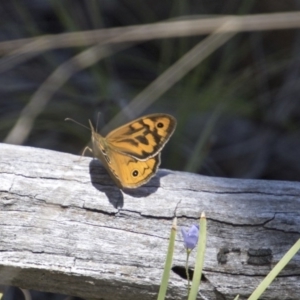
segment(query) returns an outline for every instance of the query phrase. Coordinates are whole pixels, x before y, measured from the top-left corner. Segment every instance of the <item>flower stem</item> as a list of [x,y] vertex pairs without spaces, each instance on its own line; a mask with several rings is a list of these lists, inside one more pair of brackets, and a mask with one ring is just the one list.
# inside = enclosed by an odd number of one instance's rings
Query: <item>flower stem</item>
[[190,280],[188,268],[189,254],[190,256],[191,250],[189,249],[187,249],[186,265],[186,267],[185,265],[186,273],[186,274],[188,282],[188,295],[189,297],[190,287]]

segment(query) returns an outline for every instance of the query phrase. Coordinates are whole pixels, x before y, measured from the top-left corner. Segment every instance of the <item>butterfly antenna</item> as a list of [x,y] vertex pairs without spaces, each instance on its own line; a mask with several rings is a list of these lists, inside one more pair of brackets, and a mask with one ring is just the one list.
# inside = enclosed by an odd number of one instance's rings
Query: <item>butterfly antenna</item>
[[90,130],[90,128],[82,124],[71,118],[65,118],[65,121],[71,121],[89,130]]

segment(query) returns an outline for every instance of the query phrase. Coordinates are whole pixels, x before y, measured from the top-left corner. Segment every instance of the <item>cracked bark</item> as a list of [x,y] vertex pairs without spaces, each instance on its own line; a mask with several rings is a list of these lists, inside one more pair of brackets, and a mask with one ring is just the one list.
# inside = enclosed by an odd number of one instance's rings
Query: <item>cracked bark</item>
[[[272,181],[231,179],[208,177],[187,173],[162,170],[146,185],[134,190],[119,191],[97,160],[36,148],[0,144],[1,155],[0,162],[0,284],[13,285],[24,288],[63,293],[90,299],[156,299],[164,264],[173,217],[177,215],[179,225],[188,226],[198,221],[201,212],[205,211],[208,221],[208,236],[204,274],[206,279],[201,286],[198,299],[233,299],[236,294],[240,294],[240,299],[245,299],[300,236],[300,183]],[[265,293],[261,299],[300,299],[300,258],[298,254]],[[186,294],[186,281],[172,271],[167,299],[184,299]],[[176,271],[185,265],[185,252],[178,233],[173,265]],[[192,251],[190,267],[195,258]]]

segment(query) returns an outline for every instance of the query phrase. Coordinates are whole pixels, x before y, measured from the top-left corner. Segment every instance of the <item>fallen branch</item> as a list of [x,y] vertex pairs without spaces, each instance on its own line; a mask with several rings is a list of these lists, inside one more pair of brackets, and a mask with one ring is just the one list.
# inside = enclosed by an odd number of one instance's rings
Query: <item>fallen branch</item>
[[[197,223],[201,212],[205,211],[208,221],[208,236],[205,265],[203,272],[206,279],[201,285],[199,294],[209,299],[233,299],[236,294],[241,294],[240,299],[246,299],[263,278],[298,238],[300,233],[300,183],[294,182],[231,179],[207,177],[189,173],[162,170],[146,185],[134,190],[120,191],[115,185],[97,160],[36,148],[0,144],[1,157],[0,162],[0,284],[19,286],[23,288],[62,293],[90,299],[156,299],[165,260],[169,234],[173,217],[177,216],[179,225],[186,226]],[[300,260],[298,254],[260,299],[300,299]],[[172,271],[167,299],[183,299],[186,294],[186,281]],[[185,265],[185,252],[179,234],[174,255],[173,266],[179,269]]]

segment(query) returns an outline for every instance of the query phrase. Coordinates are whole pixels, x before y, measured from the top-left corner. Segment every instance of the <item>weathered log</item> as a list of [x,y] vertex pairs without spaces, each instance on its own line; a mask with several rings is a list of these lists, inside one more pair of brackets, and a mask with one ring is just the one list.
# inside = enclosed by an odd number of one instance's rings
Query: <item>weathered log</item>
[[[43,149],[0,144],[0,284],[18,286],[23,288],[62,293],[90,299],[146,299],[156,299],[165,260],[173,216],[177,215],[179,225],[186,226],[197,223],[201,212],[205,211],[208,221],[208,236],[204,271],[205,280],[201,285],[198,299],[233,299],[236,294],[241,294],[240,299],[246,299],[258,284],[300,236],[300,183],[292,182],[217,178],[161,169],[149,183],[135,190],[120,191],[97,160]],[[299,252],[260,299],[300,299],[300,257]],[[184,299],[187,291],[187,281],[172,271],[167,299]],[[180,233],[178,234],[174,256],[173,266],[184,267],[186,257]],[[190,267],[195,259],[192,254]]]

